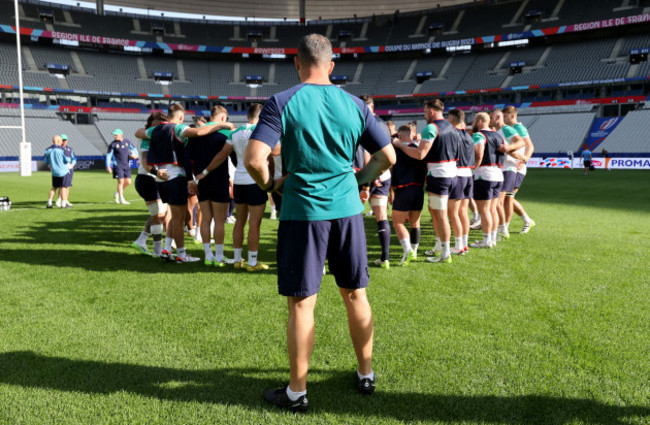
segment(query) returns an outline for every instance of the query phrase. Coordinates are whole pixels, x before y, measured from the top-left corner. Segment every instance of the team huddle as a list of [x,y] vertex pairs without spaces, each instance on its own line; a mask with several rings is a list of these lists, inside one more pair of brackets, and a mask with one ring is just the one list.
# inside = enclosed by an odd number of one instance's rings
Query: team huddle
[[[512,106],[476,114],[470,128],[466,124],[464,111],[451,109],[446,120],[443,115],[444,104],[439,100],[425,102],[424,114],[427,125],[419,135],[415,122],[396,128],[392,120],[386,123],[375,117],[382,129],[389,134],[396,152],[396,164],[370,183],[359,187],[359,195],[362,202],[368,201],[377,223],[382,256],[373,263],[382,268],[390,268],[389,256],[391,231],[388,219],[388,203],[392,204],[393,228],[403,252],[399,265],[406,266],[417,257],[421,235],[420,222],[426,190],[435,236],[435,247],[425,252],[428,262],[452,262],[452,255],[465,255],[471,248],[494,248],[499,241],[509,238],[509,224],[515,212],[523,219],[522,233],[527,233],[535,224],[515,198],[526,174],[526,164],[535,148],[525,126],[517,121],[517,109]],[[124,189],[131,184],[130,159],[140,159],[135,186],[151,214],[133,247],[144,253],[175,262],[195,262],[201,259],[187,254],[185,247],[185,230],[198,241],[203,241],[205,264],[220,267],[229,264],[252,271],[265,270],[269,267],[257,261],[261,223],[269,196],[257,185],[244,166],[244,152],[262,109],[262,104],[253,104],[248,111],[248,123],[238,129],[228,122],[228,112],[223,106],[215,106],[211,111],[210,121],[196,120],[200,127],[183,125],[184,109],[179,103],[169,106],[168,114],[156,111],[149,116],[145,127],[135,134],[141,140],[139,150],[116,129],[106,157],[106,169],[117,181],[115,203],[129,204],[124,197]],[[51,209],[55,190],[60,189],[56,205],[66,209],[72,206],[68,199],[76,159],[65,135],[54,136],[54,144],[46,151],[45,160],[53,171],[53,185],[47,205]],[[234,201],[233,259],[224,255],[225,224],[232,211]],[[279,143],[267,160],[276,177],[281,177],[282,164]],[[370,155],[360,143],[354,156],[352,166],[356,172],[368,162]],[[483,239],[469,244],[469,229],[482,229]],[[246,222],[249,226],[247,242],[248,262],[241,257]],[[280,192],[273,192],[273,216],[280,207],[282,198]],[[361,99],[374,111],[373,98],[363,95]],[[153,252],[146,246],[149,236],[153,237]],[[234,179],[228,170],[234,161]],[[455,244],[451,248],[452,231]],[[194,230],[195,220],[199,231]]]

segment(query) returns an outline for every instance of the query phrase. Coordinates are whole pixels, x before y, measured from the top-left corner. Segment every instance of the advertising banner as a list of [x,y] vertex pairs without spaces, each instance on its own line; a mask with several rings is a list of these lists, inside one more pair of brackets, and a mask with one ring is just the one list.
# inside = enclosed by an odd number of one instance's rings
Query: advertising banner
[[587,138],[583,144],[582,150],[588,149],[593,152],[612,132],[622,120],[624,117],[616,117],[610,118],[606,117],[604,118],[596,118],[593,123]]
[[[596,169],[603,169],[607,168],[612,169],[641,170],[650,170],[650,158],[630,157],[611,157],[609,158],[593,158],[592,163]],[[574,168],[583,168],[583,164],[581,158],[574,158]]]
[[[0,172],[20,172],[20,161],[0,161]],[[31,161],[31,171],[35,172],[36,170],[37,172],[37,162],[35,161]]]
[[572,164],[571,162],[571,158],[567,157],[533,157],[526,164],[528,168],[547,168],[566,169],[570,169]]

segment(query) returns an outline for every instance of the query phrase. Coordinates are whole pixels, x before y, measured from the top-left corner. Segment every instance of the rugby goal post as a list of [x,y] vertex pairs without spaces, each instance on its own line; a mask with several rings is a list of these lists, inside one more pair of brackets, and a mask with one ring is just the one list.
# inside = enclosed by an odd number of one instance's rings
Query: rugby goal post
[[23,81],[22,56],[21,45],[18,0],[14,0],[15,18],[15,26],[17,53],[17,61],[19,85],[20,113],[20,126],[0,126],[0,129],[21,129],[21,141],[19,145],[19,158],[20,176],[31,176],[32,172],[32,163],[31,144],[26,141],[24,104]]

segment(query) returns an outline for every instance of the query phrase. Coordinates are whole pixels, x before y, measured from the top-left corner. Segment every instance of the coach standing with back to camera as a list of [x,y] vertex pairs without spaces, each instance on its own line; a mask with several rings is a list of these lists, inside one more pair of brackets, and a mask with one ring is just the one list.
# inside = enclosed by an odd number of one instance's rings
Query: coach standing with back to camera
[[[273,96],[266,102],[245,153],[245,164],[250,174],[259,186],[270,192],[282,189],[283,201],[278,232],[277,260],[279,293],[287,297],[289,314],[287,336],[290,366],[290,381],[286,388],[266,390],[263,395],[267,402],[292,411],[306,411],[308,407],[306,392],[308,366],[314,343],[314,310],[320,286],[324,264],[327,259],[346,306],[351,337],[359,365],[355,375],[360,393],[371,394],[375,387],[375,376],[371,365],[373,346],[373,326],[372,315],[365,289],[369,281],[365,232],[358,186],[374,179],[395,162],[395,153],[388,135],[382,131],[372,113],[360,99],[331,84],[329,78],[334,66],[331,43],[322,35],[312,34],[301,38],[295,63],[301,84]],[[282,154],[287,177],[274,181],[267,166],[267,158],[277,143],[282,143]],[[367,165],[355,174],[352,165],[352,158],[359,142],[372,156]]]

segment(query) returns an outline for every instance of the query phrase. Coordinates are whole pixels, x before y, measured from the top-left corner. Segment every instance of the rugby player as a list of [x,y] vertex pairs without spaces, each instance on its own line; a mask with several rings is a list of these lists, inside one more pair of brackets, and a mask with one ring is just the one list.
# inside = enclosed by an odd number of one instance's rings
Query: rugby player
[[[517,120],[517,109],[513,106],[509,106],[503,109],[504,120],[505,124],[512,127],[525,142],[525,147],[519,150],[519,153],[523,155],[523,159],[517,163],[517,173],[514,186],[513,203],[513,210],[523,219],[523,226],[520,234],[526,234],[536,224],[526,213],[523,207],[515,197],[526,175],[527,171],[526,163],[531,157],[534,151],[534,146],[527,129],[524,125]],[[509,224],[514,211],[506,209],[506,222]]]
[[[207,125],[197,128],[192,128],[182,123],[184,119],[184,108],[179,104],[171,104],[168,111],[168,121],[147,129],[141,129],[136,132],[136,137],[150,139],[150,144],[147,159],[148,164],[153,166],[151,172],[156,175],[157,188],[162,201],[168,204],[171,210],[171,219],[168,226],[161,258],[180,263],[200,261],[199,258],[191,256],[186,253],[183,226],[187,210],[187,201],[190,188],[195,191],[196,187],[188,183],[184,166],[185,162],[184,147],[188,138],[204,136],[224,128],[233,128],[231,123]],[[172,238],[176,243],[177,256],[172,256]]]
[[68,136],[62,133],[60,136],[62,140],[62,148],[66,156],[72,161],[68,164],[69,172],[65,177],[56,202],[57,207],[63,207],[62,200],[61,191],[65,191],[67,200],[66,205],[70,207],[74,205],[69,202],[69,192],[72,185],[73,176],[74,172],[74,167],[77,161],[72,148],[68,144]]
[[114,195],[114,199],[115,203],[128,204],[130,203],[124,199],[124,191],[131,183],[131,174],[130,159],[138,159],[137,151],[133,145],[128,139],[124,139],[123,132],[121,129],[117,129],[112,132],[114,140],[109,146],[106,156],[106,169],[109,174],[112,174],[114,179],[117,179],[117,189]]
[[[417,249],[421,235],[420,224],[420,219],[424,202],[424,191],[423,187],[427,172],[427,166],[425,161],[412,158],[399,149],[396,149],[396,161],[392,171],[392,184],[391,189],[393,193],[392,214],[393,226],[404,253],[399,266],[408,266],[411,260],[417,258]],[[416,134],[413,126],[405,125],[398,129],[398,136],[399,142],[411,147],[417,147],[419,143],[415,139]],[[405,223],[408,219],[411,233],[406,229]]]
[[472,243],[469,247],[476,248],[493,248],[496,244],[496,237],[499,218],[497,208],[498,200],[503,182],[503,174],[500,168],[503,155],[498,151],[504,144],[503,138],[496,132],[490,129],[490,116],[483,111],[475,115],[473,126],[475,131],[473,137],[475,149],[474,192],[474,196],[481,218],[483,240]]
[[[258,121],[263,105],[255,102],[249,108],[247,116],[248,120],[247,124],[235,130],[231,135],[228,140],[237,156],[237,165],[234,177],[234,193],[236,221],[233,230],[234,268],[243,268],[244,264],[242,257],[242,248],[244,236],[244,230],[247,220],[249,223],[247,243],[248,253],[248,261],[247,271],[254,272],[268,269],[267,265],[258,261],[258,254],[261,223],[268,198],[267,192],[261,189],[249,174],[244,165],[244,152]],[[280,148],[279,143],[276,148]]]
[[455,239],[455,245],[452,250],[452,254],[463,255],[468,251],[469,223],[468,208],[469,202],[473,197],[473,181],[472,170],[475,165],[475,156],[474,143],[472,138],[466,130],[465,119],[465,114],[462,110],[456,109],[451,109],[448,114],[448,120],[454,126],[458,133],[460,140],[458,152],[457,171],[456,183],[449,199],[449,215],[453,230]]
[[[434,230],[436,235],[436,246],[440,240],[440,257],[427,257],[429,262],[451,263],[450,241],[451,231],[447,216],[448,198],[454,187],[457,172],[456,165],[459,142],[459,137],[457,132],[454,128],[443,116],[444,104],[439,98],[425,102],[424,113],[427,124],[421,134],[421,141],[418,147],[411,147],[398,143],[392,143],[409,156],[416,159],[426,161],[428,170],[426,181],[426,189],[428,194],[429,210],[432,217]],[[433,251],[428,251],[427,255],[435,255],[437,246]]]
[[[376,218],[378,235],[381,247],[381,258],[374,261],[374,264],[384,269],[390,269],[389,254],[391,232],[387,214],[388,197],[391,185],[391,174],[390,170],[386,170],[369,186],[368,195],[369,201],[373,214]],[[374,101],[372,97],[367,95],[361,95],[360,97],[374,115]],[[392,136],[389,128],[382,120],[375,116],[378,123],[389,137]],[[366,152],[364,164],[370,160],[370,154]]]
[[[161,201],[160,196],[157,189],[155,177],[150,171],[152,167],[148,164],[147,159],[150,141],[146,139],[140,139],[139,156],[139,165],[135,181],[135,187],[136,191],[144,201],[146,205],[150,215],[146,222],[143,230],[137,240],[132,243],[132,246],[142,253],[150,255],[147,245],[148,236],[153,235],[153,257],[160,257],[162,254],[162,239],[164,227],[168,224],[169,214],[167,214],[167,205]],[[162,111],[156,111],[148,116],[145,128],[158,126],[162,122],[167,121],[167,117]]]
[[512,113],[513,106],[508,106],[502,112],[499,108],[493,111],[491,125],[505,141],[503,152],[504,154],[501,168],[504,176],[502,188],[500,193],[498,206],[499,220],[498,232],[497,236],[499,241],[509,238],[509,223],[513,212],[514,190],[517,174],[517,166],[519,162],[527,160],[523,154],[525,147],[525,141],[517,132],[514,128],[506,124],[504,120],[504,115]]
[[[225,223],[230,202],[229,185],[228,158],[233,148],[227,141],[231,133],[230,126],[204,136],[189,140],[186,149],[186,160],[191,164],[185,169],[189,176],[196,175],[195,180],[191,184],[196,184],[201,213],[200,231],[205,256],[204,261],[205,265],[220,267],[225,266],[227,260],[224,256]],[[220,124],[221,125],[228,124],[228,111],[222,105],[216,105],[211,110],[210,120],[206,125]],[[212,252],[211,236],[214,240],[216,250]],[[212,229],[212,220],[215,224]]]
[[[355,375],[358,390],[364,394],[373,394],[376,380],[372,367],[373,329],[372,315],[365,289],[368,283],[367,250],[361,203],[358,194],[358,185],[373,180],[395,162],[395,154],[388,137],[363,101],[331,84],[329,77],[333,69],[332,48],[328,39],[317,33],[302,37],[294,61],[301,84],[273,96],[266,102],[244,155],[246,168],[259,186],[268,191],[282,190],[284,204],[280,214],[277,253],[279,293],[287,297],[289,314],[287,335],[290,369],[289,385],[285,388],[266,390],[264,395],[266,402],[294,411],[306,411],[309,404],[306,396],[308,366],[314,343],[314,310],[322,278],[322,271],[327,258],[347,309],[349,329],[359,365]],[[275,181],[270,175],[266,160],[281,138],[285,177]],[[355,174],[351,164],[358,142],[372,154],[371,161]]]
[[48,208],[53,208],[52,201],[57,189],[59,189],[59,193],[62,199],[61,208],[70,208],[67,202],[67,195],[66,191],[62,189],[65,176],[69,173],[71,159],[66,156],[62,148],[62,139],[58,134],[53,137],[53,145],[47,148],[44,154],[44,163],[50,168],[52,176],[52,188],[50,189],[49,196],[46,206]]

